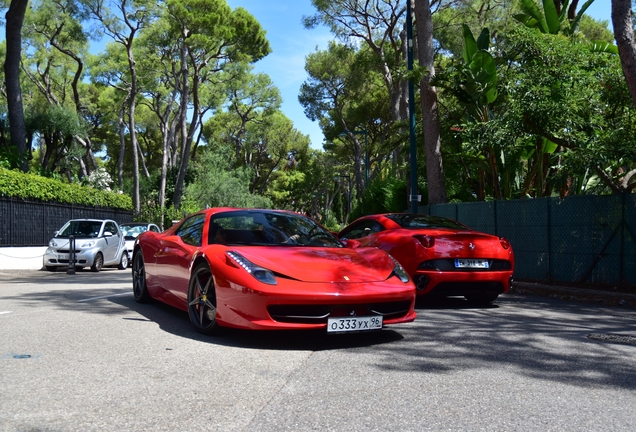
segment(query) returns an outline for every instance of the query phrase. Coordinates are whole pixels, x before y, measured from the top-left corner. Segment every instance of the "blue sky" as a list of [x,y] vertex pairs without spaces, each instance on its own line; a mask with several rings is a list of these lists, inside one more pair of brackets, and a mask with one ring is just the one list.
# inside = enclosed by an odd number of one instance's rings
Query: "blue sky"
[[[309,120],[304,114],[303,109],[298,100],[298,95],[301,84],[308,78],[304,69],[305,57],[317,49],[326,49],[332,36],[328,29],[322,27],[310,30],[305,29],[301,22],[303,16],[313,15],[315,11],[310,0],[228,0],[228,4],[233,8],[241,6],[250,12],[261,24],[266,31],[273,52],[255,64],[255,72],[262,72],[268,74],[279,89],[283,99],[282,111],[292,120],[296,129],[305,134],[310,136],[313,148],[322,148],[323,136],[318,124]],[[611,0],[595,0],[586,13],[594,18],[608,21],[611,29]],[[579,0],[579,7],[585,1]]]
[[301,84],[308,78],[304,68],[306,56],[317,49],[326,49],[333,35],[325,27],[309,30],[305,29],[301,22],[303,15],[312,15],[315,11],[310,0],[228,0],[228,4],[233,8],[240,6],[249,11],[261,24],[266,31],[273,52],[255,64],[255,72],[262,72],[268,74],[280,91],[283,99],[282,110],[293,122],[296,129],[305,134],[310,136],[313,148],[322,148],[323,136],[317,122],[310,121],[304,114],[303,109],[298,100],[298,96]]

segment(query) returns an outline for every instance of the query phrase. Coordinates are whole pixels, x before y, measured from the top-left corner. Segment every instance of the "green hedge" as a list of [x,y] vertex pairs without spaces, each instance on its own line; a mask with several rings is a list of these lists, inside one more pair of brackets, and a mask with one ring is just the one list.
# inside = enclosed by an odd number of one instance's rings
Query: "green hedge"
[[33,199],[50,202],[56,202],[80,205],[114,208],[132,210],[132,201],[130,196],[114,192],[95,189],[91,187],[65,183],[58,180],[48,178],[15,170],[10,170],[0,167],[0,195],[25,199]]

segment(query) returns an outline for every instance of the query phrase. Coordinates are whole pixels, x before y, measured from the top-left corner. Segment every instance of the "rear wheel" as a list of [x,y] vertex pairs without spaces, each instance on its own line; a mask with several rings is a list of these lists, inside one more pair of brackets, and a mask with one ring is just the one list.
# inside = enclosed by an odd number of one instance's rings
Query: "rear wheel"
[[190,320],[198,332],[209,335],[217,333],[220,329],[216,320],[217,306],[214,283],[211,271],[207,263],[201,263],[195,267],[190,280],[188,291],[188,311]]
[[146,284],[145,267],[143,256],[140,251],[134,255],[133,260],[132,269],[133,291],[134,296],[135,300],[139,303],[145,303],[150,300],[150,296],[148,293]]
[[129,261],[127,252],[123,252],[122,255],[118,268],[120,270],[124,270],[128,268]]
[[102,269],[103,265],[103,257],[101,253],[97,253],[95,257],[94,261],[90,269],[94,272],[98,272]]
[[465,295],[465,297],[468,302],[472,304],[480,305],[484,305],[492,303],[493,301],[497,299],[499,295],[495,293],[482,293],[478,294]]

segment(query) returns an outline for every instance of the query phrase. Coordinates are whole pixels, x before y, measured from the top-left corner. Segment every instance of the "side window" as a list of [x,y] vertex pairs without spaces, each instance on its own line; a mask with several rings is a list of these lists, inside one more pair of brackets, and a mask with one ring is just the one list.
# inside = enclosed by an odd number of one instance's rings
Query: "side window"
[[116,236],[119,234],[118,230],[116,226],[113,222],[106,222],[104,230],[104,234],[105,232],[109,232],[115,236]]
[[342,239],[356,239],[363,238],[371,234],[379,232],[384,230],[384,228],[379,222],[372,220],[366,220],[358,223],[351,227],[344,233],[339,237]]
[[204,225],[205,217],[207,217],[203,214],[198,214],[200,215],[195,215],[186,220],[177,230],[175,234],[181,237],[182,241],[187,244],[195,246],[202,246],[202,234]]
[[159,228],[155,225],[151,225],[150,228],[151,231],[155,232],[159,232]]

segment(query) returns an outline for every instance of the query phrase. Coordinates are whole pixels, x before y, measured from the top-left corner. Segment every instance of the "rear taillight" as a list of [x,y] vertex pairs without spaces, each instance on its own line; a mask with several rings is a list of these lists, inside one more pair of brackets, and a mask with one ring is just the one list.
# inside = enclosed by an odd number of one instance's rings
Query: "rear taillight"
[[434,246],[435,241],[434,237],[426,235],[414,235],[413,237],[419,241],[425,248],[430,248]]
[[510,242],[506,239],[502,237],[500,237],[499,240],[502,247],[507,250],[508,249],[510,248]]

